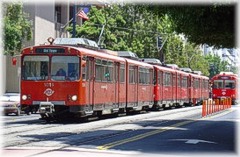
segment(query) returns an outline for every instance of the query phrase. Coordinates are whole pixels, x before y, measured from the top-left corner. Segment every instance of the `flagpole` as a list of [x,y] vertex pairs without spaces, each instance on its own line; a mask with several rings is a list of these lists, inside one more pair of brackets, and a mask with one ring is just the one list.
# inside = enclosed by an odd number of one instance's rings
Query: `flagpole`
[[[81,7],[79,11],[77,10],[77,6],[75,3],[73,6],[73,16],[65,25],[61,26],[60,33],[60,38],[62,35],[62,33],[67,26],[68,26],[71,21],[73,25],[72,36],[72,38],[75,38],[76,36],[76,25],[77,21],[76,18],[77,20],[76,16],[82,11],[82,9]],[[82,18],[79,20],[81,20],[81,24],[79,25],[82,25]],[[89,7],[91,6],[85,5],[83,6],[88,7]]]
[[[76,17],[77,15],[81,10],[77,11],[77,13],[75,13],[75,16],[72,17],[65,25],[61,26],[60,38],[62,36],[62,33],[64,30],[69,25],[69,23],[73,22],[73,25],[74,25],[74,22],[73,21],[74,21],[74,18],[75,18],[75,32],[74,35],[76,37]],[[72,38],[73,38],[73,32],[72,32]],[[73,13],[75,9],[73,9]],[[75,6],[72,7],[75,8]],[[73,29],[74,30],[74,28]],[[73,26],[74,27],[74,26]]]
[[73,27],[72,38],[75,38],[76,34],[76,17],[75,13],[76,15],[77,6],[78,5],[74,4],[73,13]]

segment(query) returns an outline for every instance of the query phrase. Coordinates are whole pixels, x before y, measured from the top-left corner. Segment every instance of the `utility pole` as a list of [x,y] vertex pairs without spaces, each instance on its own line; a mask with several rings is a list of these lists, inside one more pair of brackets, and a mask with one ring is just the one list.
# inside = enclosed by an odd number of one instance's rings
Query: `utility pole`
[[161,36],[157,36],[157,46],[159,53],[159,58],[162,63],[164,62],[164,58],[162,48],[162,37]]
[[191,64],[190,64],[193,58],[196,54],[195,52],[190,58],[188,58],[187,62],[188,60],[188,66],[191,70]]
[[168,35],[164,41],[163,42],[163,38],[161,36],[157,36],[157,46],[159,53],[159,58],[162,63],[164,63],[164,53],[162,49],[168,38]]
[[99,36],[98,43],[96,44],[100,45],[102,36],[105,26],[105,23],[102,27],[101,32]]

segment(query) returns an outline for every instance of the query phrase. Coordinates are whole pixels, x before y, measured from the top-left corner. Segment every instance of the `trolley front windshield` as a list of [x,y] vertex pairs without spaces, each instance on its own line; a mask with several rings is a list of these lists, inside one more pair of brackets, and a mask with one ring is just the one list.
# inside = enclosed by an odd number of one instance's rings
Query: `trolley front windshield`
[[78,56],[51,56],[53,57],[45,56],[32,56],[28,55],[30,56],[24,56],[23,60],[22,73],[22,79],[25,80],[47,80],[49,79],[58,81],[69,80],[78,80],[80,75],[80,71],[79,67],[80,63],[79,64],[80,60]]
[[234,89],[235,87],[235,81],[233,80],[214,80],[213,85],[213,89]]

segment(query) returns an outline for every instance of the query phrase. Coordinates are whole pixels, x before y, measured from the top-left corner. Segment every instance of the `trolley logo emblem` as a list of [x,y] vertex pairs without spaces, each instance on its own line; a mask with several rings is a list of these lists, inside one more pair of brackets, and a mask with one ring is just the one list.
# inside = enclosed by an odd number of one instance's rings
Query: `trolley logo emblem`
[[227,92],[222,92],[222,95],[225,95],[226,93]]
[[55,92],[50,88],[47,88],[44,92],[45,95],[50,96]]
[[105,86],[101,86],[102,89],[107,89],[108,88],[106,84]]

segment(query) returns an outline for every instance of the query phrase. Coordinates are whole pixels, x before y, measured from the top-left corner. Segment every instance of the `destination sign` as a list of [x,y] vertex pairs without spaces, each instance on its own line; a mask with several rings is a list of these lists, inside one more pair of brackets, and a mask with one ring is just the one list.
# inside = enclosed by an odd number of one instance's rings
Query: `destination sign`
[[65,53],[65,49],[63,48],[36,48],[35,51],[37,53]]
[[219,79],[225,80],[229,80],[231,78],[228,76],[220,76]]

